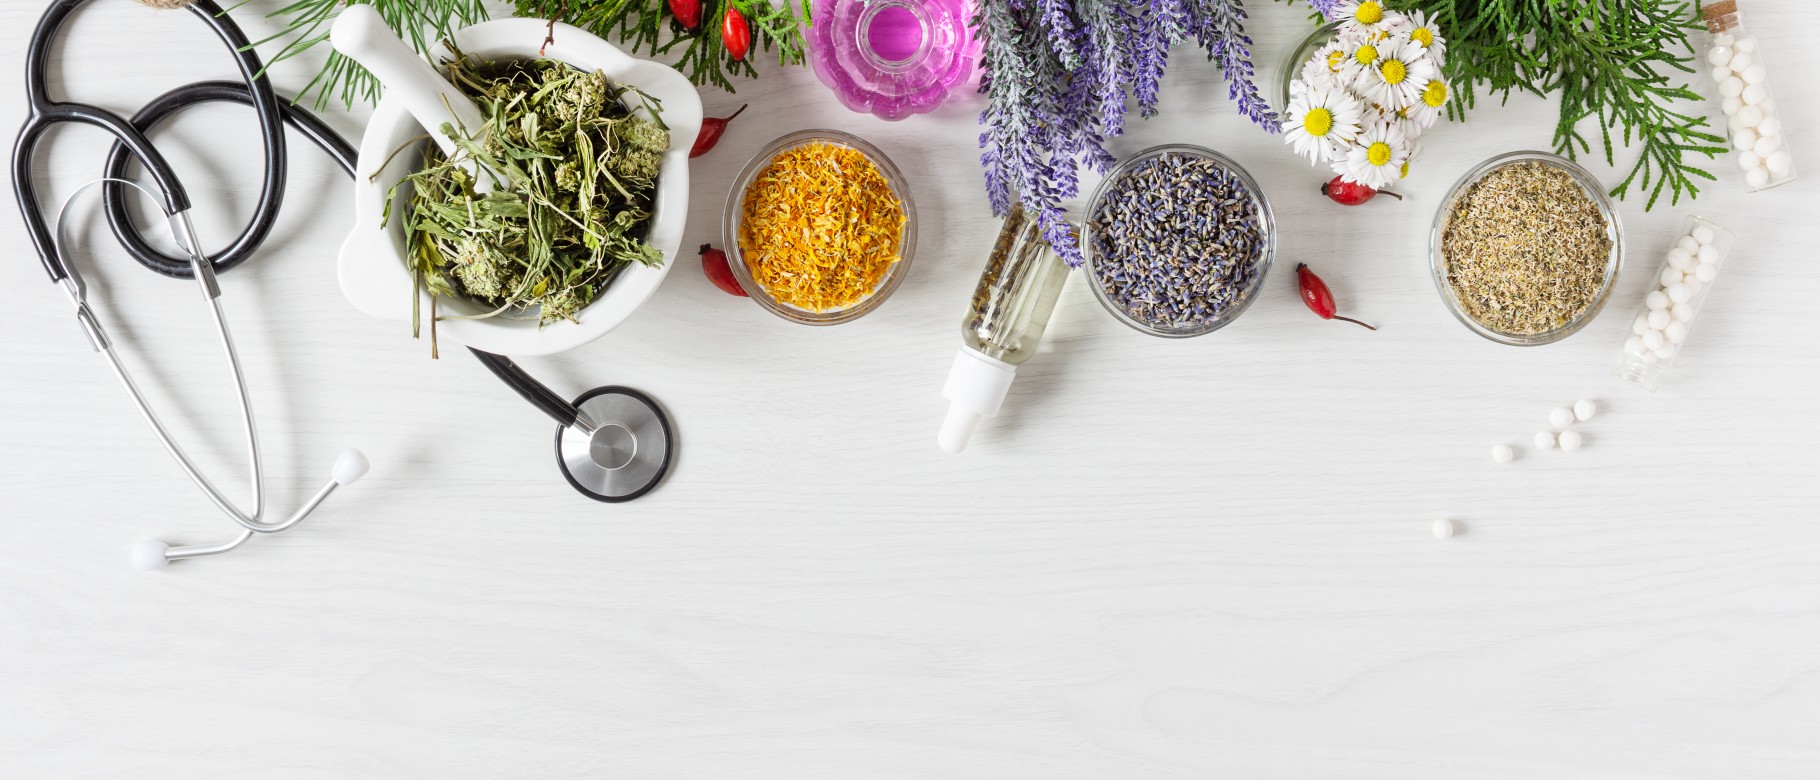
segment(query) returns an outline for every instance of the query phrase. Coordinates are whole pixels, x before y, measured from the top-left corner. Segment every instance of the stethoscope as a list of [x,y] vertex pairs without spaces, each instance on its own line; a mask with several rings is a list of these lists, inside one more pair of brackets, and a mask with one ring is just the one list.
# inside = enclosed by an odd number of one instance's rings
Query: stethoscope
[[[156,436],[198,488],[242,529],[236,537],[220,543],[172,546],[157,540],[143,540],[134,549],[133,563],[143,569],[233,550],[255,535],[287,531],[312,513],[336,488],[353,483],[368,471],[367,459],[357,450],[347,449],[334,463],[329,480],[286,520],[266,521],[262,461],[245,380],[222,308],[216,275],[246,261],[270,234],[283,199],[287,169],[285,125],[291,126],[327,153],[352,177],[358,155],[351,145],[310,112],[277,98],[246,36],[213,0],[194,0],[186,8],[216,33],[235,58],[243,82],[215,81],[193,83],[164,93],[128,119],[91,105],[50,99],[46,80],[52,39],[74,10],[90,0],[55,0],[41,18],[28,47],[25,78],[29,113],[17,139],[13,157],[14,190],[27,230],[49,275],[69,295],[77,321],[94,350],[101,353]],[[89,184],[101,187],[105,212],[114,237],[139,263],[163,275],[197,280],[236,385],[254,492],[250,512],[229,501],[188,457],[136,385],[88,300],[85,282],[40,207],[31,173],[35,146],[47,130],[60,123],[92,124],[115,137],[101,178]],[[567,402],[508,358],[475,350],[475,354],[491,371],[558,424],[556,447],[559,465],[568,483],[586,496],[605,502],[627,501],[645,494],[663,479],[671,461],[675,436],[666,415],[649,396],[624,387],[599,387]],[[265,167],[262,191],[250,223],[228,247],[211,254],[202,249],[191,218],[189,197],[173,169],[144,134],[181,109],[213,100],[250,105],[256,112],[264,146]],[[163,196],[160,207],[184,258],[167,256],[138,233],[128,213],[128,186],[152,194],[125,177],[128,164],[136,158]]]

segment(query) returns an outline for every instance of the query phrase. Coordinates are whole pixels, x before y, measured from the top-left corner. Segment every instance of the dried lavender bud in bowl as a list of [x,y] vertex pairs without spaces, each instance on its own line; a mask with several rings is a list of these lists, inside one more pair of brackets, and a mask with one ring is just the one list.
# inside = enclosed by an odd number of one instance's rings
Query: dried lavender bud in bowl
[[1135,329],[1158,336],[1185,337],[1208,333],[1235,319],[1252,302],[1274,256],[1274,224],[1268,205],[1255,181],[1233,161],[1210,150],[1189,146],[1164,146],[1145,151],[1116,167],[1099,186],[1088,208],[1085,253],[1095,294],[1114,316]]

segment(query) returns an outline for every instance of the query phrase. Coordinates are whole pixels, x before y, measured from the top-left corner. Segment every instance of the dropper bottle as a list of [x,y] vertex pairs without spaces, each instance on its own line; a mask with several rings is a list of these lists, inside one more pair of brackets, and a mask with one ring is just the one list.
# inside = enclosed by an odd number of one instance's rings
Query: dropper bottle
[[962,343],[943,392],[951,404],[937,440],[943,450],[956,454],[965,448],[979,421],[997,415],[1019,366],[1030,359],[1036,351],[1071,270],[1041,236],[1038,222],[1019,206],[1014,206],[1001,228],[962,325]]

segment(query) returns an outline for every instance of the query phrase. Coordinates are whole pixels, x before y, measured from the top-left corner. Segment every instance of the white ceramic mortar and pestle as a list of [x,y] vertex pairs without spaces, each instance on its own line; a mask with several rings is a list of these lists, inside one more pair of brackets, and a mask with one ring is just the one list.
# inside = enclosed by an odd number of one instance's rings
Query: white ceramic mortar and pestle
[[[621,271],[575,319],[540,326],[535,316],[500,316],[483,319],[451,319],[438,322],[438,336],[490,353],[523,356],[548,355],[587,344],[620,324],[655,291],[676,260],[687,212],[689,191],[688,155],[702,124],[702,107],[692,82],[670,67],[633,57],[582,29],[533,19],[504,19],[479,24],[453,32],[454,43],[466,55],[483,59],[536,59],[548,31],[554,38],[542,55],[586,71],[599,71],[616,84],[634,86],[661,103],[660,119],[670,132],[670,146],[662,161],[646,242],[661,252],[666,262],[656,268],[634,263]],[[381,225],[388,190],[424,163],[415,140],[427,133],[447,152],[454,146],[438,129],[445,122],[477,133],[483,122],[477,106],[395,36],[370,5],[347,6],[332,27],[331,41],[336,50],[362,64],[386,87],[360,143],[355,188],[355,223],[341,249],[338,272],[343,293],[358,310],[376,317],[406,320],[413,311],[413,282],[406,259],[406,241],[401,216],[408,213],[409,187],[399,188],[387,225]],[[491,308],[464,298],[439,298],[439,311],[457,316],[483,313]],[[430,54],[439,59],[453,56],[440,44]],[[430,311],[427,293],[418,293],[422,312]],[[629,105],[634,112],[648,111],[641,105]]]

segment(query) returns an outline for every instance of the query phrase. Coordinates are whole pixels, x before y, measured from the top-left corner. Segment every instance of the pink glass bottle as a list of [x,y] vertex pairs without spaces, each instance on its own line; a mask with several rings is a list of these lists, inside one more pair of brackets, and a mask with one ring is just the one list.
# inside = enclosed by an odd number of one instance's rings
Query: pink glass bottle
[[972,11],[971,0],[814,0],[809,36],[810,58],[814,71],[848,108],[892,120],[931,111],[953,92],[971,81],[979,54],[978,42],[973,39],[968,24]]

